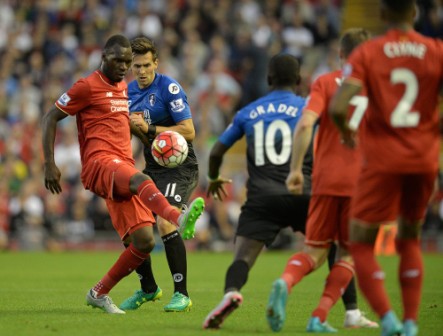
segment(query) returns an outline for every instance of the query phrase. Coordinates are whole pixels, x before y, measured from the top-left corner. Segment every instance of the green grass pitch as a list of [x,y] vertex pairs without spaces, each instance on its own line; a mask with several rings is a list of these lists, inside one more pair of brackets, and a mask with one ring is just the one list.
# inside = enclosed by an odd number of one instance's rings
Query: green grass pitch
[[[281,273],[291,252],[266,252],[261,255],[250,274],[248,282],[242,291],[244,298],[243,306],[231,315],[220,330],[202,330],[202,323],[206,315],[221,300],[225,272],[232,259],[232,253],[188,253],[189,271],[188,287],[194,306],[190,313],[165,313],[162,308],[169,300],[172,294],[172,281],[163,251],[152,255],[157,282],[163,290],[162,300],[145,304],[138,310],[121,316],[109,315],[85,305],[85,293],[102,277],[118,256],[118,251],[106,252],[34,253],[10,252],[0,253],[0,335],[14,336],[29,335],[35,336],[46,335],[104,335],[109,336],[136,335],[227,335],[231,336],[258,335],[277,335],[268,328],[265,317],[265,308],[272,283]],[[426,269],[422,303],[420,311],[420,335],[429,336],[443,335],[443,255],[425,255],[425,265]],[[293,290],[288,301],[286,323],[279,335],[304,335],[307,321],[320,296],[327,268],[323,267],[306,278]],[[381,257],[380,261],[387,275],[386,285],[395,309],[401,317],[399,292],[396,283],[398,257]],[[343,305],[340,301],[329,314],[328,322],[339,329],[339,335],[380,335],[380,330],[347,330],[342,328],[344,313]],[[131,274],[113,289],[111,296],[117,305],[138,287],[139,283],[135,274]],[[360,308],[372,319],[376,318],[360,294],[359,299]]]

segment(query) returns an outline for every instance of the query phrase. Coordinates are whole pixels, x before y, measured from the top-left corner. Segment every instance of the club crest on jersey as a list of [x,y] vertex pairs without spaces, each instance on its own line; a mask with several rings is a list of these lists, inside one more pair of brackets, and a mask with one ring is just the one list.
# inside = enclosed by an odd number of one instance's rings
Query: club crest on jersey
[[184,104],[183,99],[179,98],[181,99],[177,99],[170,102],[172,112],[180,112],[184,110],[185,109],[185,105]]
[[181,91],[180,90],[179,86],[175,83],[170,83],[168,87],[168,91],[172,94],[177,94]]
[[67,106],[67,105],[71,99],[68,95],[69,94],[65,93],[58,99],[58,103],[63,106]]
[[148,100],[149,98],[149,102],[151,106],[154,106],[156,101],[155,94],[150,94]]

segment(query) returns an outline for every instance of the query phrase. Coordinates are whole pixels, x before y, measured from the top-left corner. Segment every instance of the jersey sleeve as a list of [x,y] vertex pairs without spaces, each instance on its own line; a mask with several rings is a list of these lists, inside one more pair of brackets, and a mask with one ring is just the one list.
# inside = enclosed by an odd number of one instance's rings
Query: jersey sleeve
[[352,81],[361,84],[365,83],[366,77],[365,77],[367,73],[365,68],[365,64],[364,51],[365,49],[363,44],[354,50],[349,57],[347,63],[344,65],[342,73],[346,80]]
[[322,80],[320,76],[312,85],[311,88],[310,93],[305,106],[304,111],[308,110],[314,112],[320,117],[324,111],[326,107],[326,103],[325,98],[326,96],[325,91],[326,89]]
[[177,123],[184,120],[193,118],[191,112],[187,99],[187,95],[181,86],[176,82],[171,79],[171,80],[165,83],[165,88],[163,89],[164,95],[164,100],[170,114],[175,123]]
[[66,92],[62,94],[55,104],[59,109],[66,113],[70,115],[74,115],[89,105],[90,101],[90,87],[85,79],[80,79]]
[[235,116],[232,122],[220,136],[218,140],[223,144],[228,147],[230,147],[237,141],[242,138],[244,134],[244,130],[242,126],[241,117],[241,115],[239,111]]

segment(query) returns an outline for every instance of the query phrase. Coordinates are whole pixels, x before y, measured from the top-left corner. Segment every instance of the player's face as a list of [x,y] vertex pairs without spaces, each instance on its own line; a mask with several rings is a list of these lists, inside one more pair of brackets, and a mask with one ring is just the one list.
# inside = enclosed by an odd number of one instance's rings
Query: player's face
[[125,77],[131,65],[132,59],[132,48],[126,48],[116,45],[112,49],[107,52],[103,57],[102,72],[113,82],[118,82],[122,81]]
[[140,88],[144,88],[150,85],[153,81],[155,77],[155,72],[158,66],[158,59],[154,60],[151,52],[141,55],[134,55],[132,63],[132,72]]

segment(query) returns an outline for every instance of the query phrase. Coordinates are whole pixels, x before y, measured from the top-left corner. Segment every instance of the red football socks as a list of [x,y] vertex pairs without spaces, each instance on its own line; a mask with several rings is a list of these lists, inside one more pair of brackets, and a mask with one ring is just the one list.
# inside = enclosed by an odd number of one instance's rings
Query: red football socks
[[303,279],[303,277],[311,272],[314,268],[314,262],[311,257],[307,254],[303,252],[300,252],[293,255],[289,260],[281,277],[287,283],[289,293],[293,286],[294,286]]
[[113,287],[123,278],[130,274],[134,270],[149,256],[149,253],[144,253],[138,250],[131,244],[122,253],[117,261],[103,278],[95,285],[93,289],[97,292],[97,296],[108,294]]
[[354,266],[360,288],[373,309],[381,319],[391,308],[390,304],[384,285],[384,274],[376,260],[374,252],[374,246],[371,244],[355,243],[351,243],[349,250],[353,258],[355,264]]
[[178,209],[170,205],[170,204],[164,196],[158,189],[155,184],[152,180],[145,180],[138,188],[138,195],[143,203],[151,210],[155,213],[168,221],[178,225],[178,219],[181,213]]
[[318,306],[313,312],[311,316],[319,317],[320,321],[324,322],[330,310],[333,306],[339,299],[351,280],[353,276],[353,266],[347,262],[341,261],[337,261],[333,266],[327,278],[324,290]]
[[421,297],[423,277],[423,264],[419,240],[400,240],[396,242],[398,252],[400,255],[399,278],[402,294],[404,313],[404,320],[412,319],[412,320],[416,321],[418,316],[418,311]]

